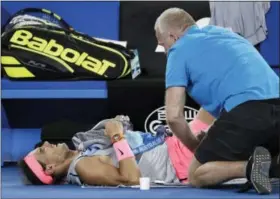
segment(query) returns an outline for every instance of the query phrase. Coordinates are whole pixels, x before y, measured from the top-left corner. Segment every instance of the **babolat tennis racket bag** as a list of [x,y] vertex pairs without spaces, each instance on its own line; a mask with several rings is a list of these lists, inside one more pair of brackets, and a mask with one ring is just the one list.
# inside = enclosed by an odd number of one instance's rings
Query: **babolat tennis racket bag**
[[9,19],[7,23],[2,29],[3,31],[1,36],[2,44],[2,52],[1,63],[2,73],[10,79],[25,80],[48,80],[71,79],[99,79],[101,80],[123,78],[130,74],[131,69],[130,62],[135,56],[133,51],[114,43],[101,41],[93,38],[85,34],[76,31],[58,15],[48,10],[33,8],[28,8],[19,11]]

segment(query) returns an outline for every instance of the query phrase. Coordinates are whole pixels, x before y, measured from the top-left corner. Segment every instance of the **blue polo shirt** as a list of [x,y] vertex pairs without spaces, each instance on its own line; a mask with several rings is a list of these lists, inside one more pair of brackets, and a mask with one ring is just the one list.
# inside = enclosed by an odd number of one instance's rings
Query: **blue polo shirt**
[[229,111],[241,103],[251,100],[260,100],[274,98],[279,98],[279,78],[251,43],[240,36],[226,29],[214,26],[207,26],[201,29],[195,25],[188,29],[184,35],[176,42],[168,52],[167,66],[166,71],[166,88],[173,87],[185,87],[189,95],[206,110],[216,117],[218,117],[222,109]]

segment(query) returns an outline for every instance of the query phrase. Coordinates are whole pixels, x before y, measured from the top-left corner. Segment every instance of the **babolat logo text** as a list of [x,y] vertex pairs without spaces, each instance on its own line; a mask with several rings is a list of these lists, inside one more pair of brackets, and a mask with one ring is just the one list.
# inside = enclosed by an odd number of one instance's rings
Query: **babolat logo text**
[[76,66],[80,66],[87,70],[91,71],[100,75],[104,75],[109,67],[113,68],[117,65],[107,60],[100,60],[91,56],[85,52],[79,52],[73,49],[64,47],[56,41],[57,40],[52,39],[48,41],[42,38],[34,36],[30,31],[24,30],[17,30],[13,35],[10,40],[11,43],[25,47],[36,52],[37,51],[46,55],[47,56],[57,57],[58,58],[69,63],[75,64]]
[[[156,133],[156,128],[157,130],[158,126],[163,125],[168,129],[168,125],[166,123],[166,113],[165,106],[164,106],[155,110],[146,118],[144,126],[146,132]],[[187,122],[189,122],[194,119],[198,111],[198,110],[192,108],[187,106],[185,106],[184,109],[184,115]]]

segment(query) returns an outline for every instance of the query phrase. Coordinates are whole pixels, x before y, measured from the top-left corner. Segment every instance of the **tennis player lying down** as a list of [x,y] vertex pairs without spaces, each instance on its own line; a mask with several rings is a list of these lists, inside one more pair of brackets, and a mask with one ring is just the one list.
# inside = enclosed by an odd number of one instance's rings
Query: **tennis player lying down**
[[[46,142],[41,147],[37,148],[28,154],[19,164],[24,174],[32,184],[61,184],[66,183],[82,185],[82,184],[93,185],[115,186],[120,184],[125,185],[137,185],[141,176],[146,177],[150,177],[152,181],[157,180],[168,182],[187,182],[188,176],[188,168],[193,155],[175,136],[167,137],[165,143],[135,157],[123,135],[123,126],[118,120],[112,119],[107,122],[105,126],[106,135],[110,137],[112,141],[114,150],[112,154],[108,156],[100,155],[97,152],[92,155],[84,154],[78,151],[69,150],[66,144],[53,145]],[[199,132],[207,130],[209,126],[214,120],[211,116],[206,113],[203,115],[198,115],[196,119],[189,123],[193,132],[198,135],[198,140],[204,136]]]

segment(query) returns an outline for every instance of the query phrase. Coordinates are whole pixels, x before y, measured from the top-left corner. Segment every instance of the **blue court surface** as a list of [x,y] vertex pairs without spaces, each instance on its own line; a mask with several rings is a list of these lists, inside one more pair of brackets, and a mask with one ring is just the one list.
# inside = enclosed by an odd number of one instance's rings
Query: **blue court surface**
[[138,189],[126,188],[82,188],[78,186],[72,185],[43,186],[23,185],[20,176],[19,170],[15,167],[2,167],[2,198],[24,199],[41,198],[39,199],[48,198],[65,198],[69,199],[73,198],[77,198],[81,199],[86,198],[146,198],[167,198],[171,199],[184,198],[238,198],[242,199],[246,198],[252,198],[256,199],[260,198],[267,199],[272,198],[279,199],[279,183],[274,186],[273,193],[269,195],[257,195],[253,190],[246,193],[237,193],[238,188],[228,187],[217,189],[203,189],[205,190],[186,187],[176,188],[153,188],[147,191],[142,191]]

